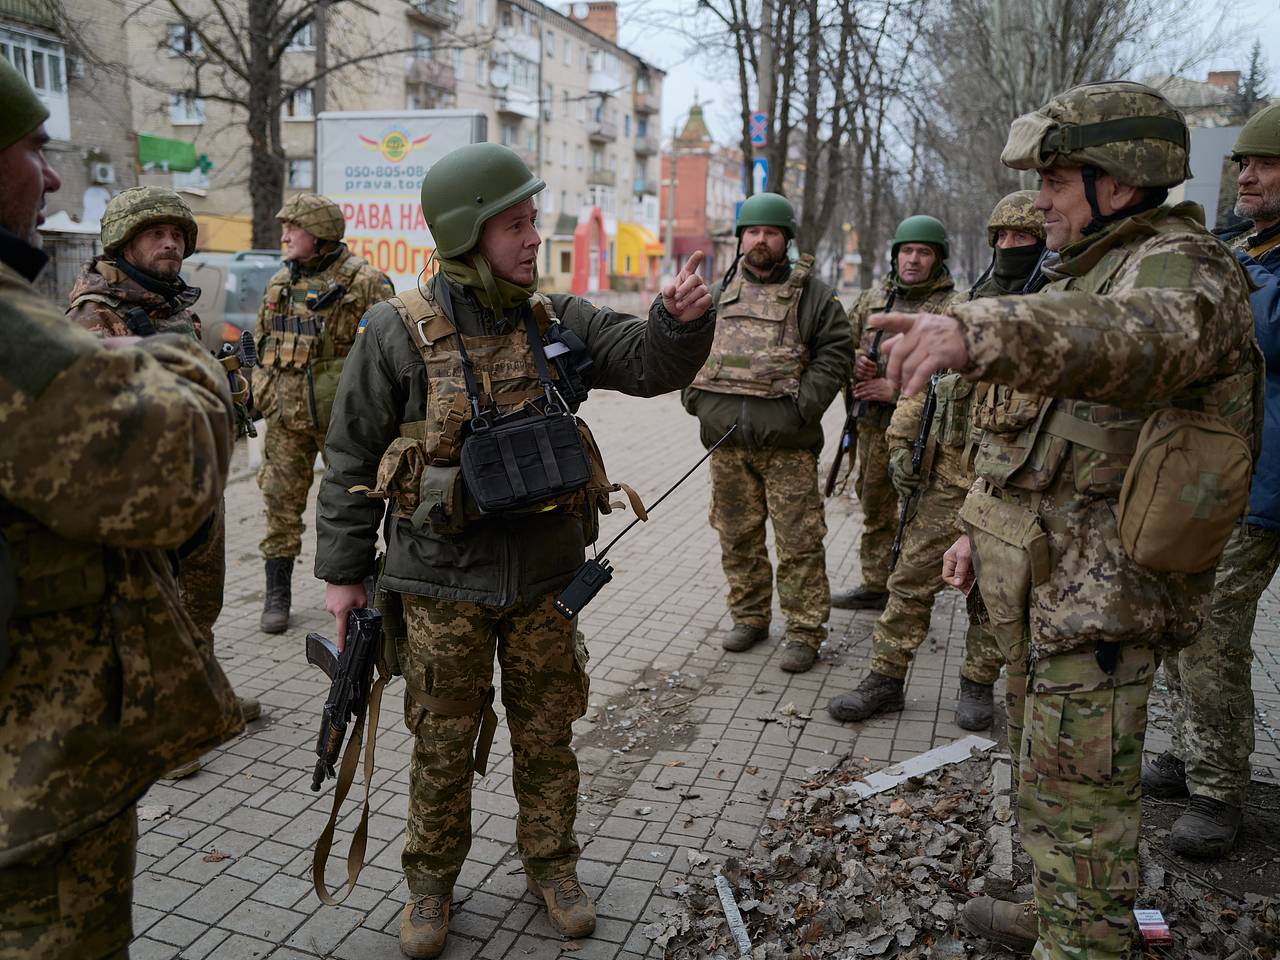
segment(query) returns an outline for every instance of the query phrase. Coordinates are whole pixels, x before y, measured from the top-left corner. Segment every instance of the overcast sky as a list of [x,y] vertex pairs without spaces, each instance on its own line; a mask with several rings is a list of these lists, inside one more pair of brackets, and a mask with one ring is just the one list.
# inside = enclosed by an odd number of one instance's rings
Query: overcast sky
[[[730,63],[720,67],[709,57],[690,50],[691,43],[679,29],[673,27],[695,6],[685,0],[619,0],[620,43],[667,71],[663,99],[663,136],[669,136],[674,123],[682,122],[697,95],[702,103],[712,134],[723,144],[734,138],[739,107],[736,74]],[[1201,80],[1208,69],[1245,69],[1253,38],[1261,39],[1267,60],[1271,95],[1280,95],[1280,0],[1233,0],[1231,9],[1245,39],[1239,53],[1220,56],[1187,73]],[[1206,32],[1217,14],[1213,9],[1205,9]],[[1204,4],[1204,8],[1214,8],[1219,4]]]

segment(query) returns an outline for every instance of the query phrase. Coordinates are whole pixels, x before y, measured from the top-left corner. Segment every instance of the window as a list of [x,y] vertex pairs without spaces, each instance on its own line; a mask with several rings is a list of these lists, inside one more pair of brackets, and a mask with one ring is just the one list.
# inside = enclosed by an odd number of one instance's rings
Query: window
[[528,154],[532,155],[536,148],[535,134],[531,131],[526,138],[526,149]]
[[638,116],[636,122],[636,136],[642,138],[648,136],[648,118],[643,116]]
[[167,25],[165,46],[169,57],[199,54],[202,50],[202,46],[198,36],[188,23],[172,23]]
[[432,58],[433,46],[433,39],[431,35],[415,30],[413,42],[413,57],[418,60],[429,60]]
[[646,94],[650,92],[650,80],[647,72],[642,72],[637,76],[636,85],[637,94]]
[[562,166],[567,168],[569,164],[569,146],[567,141],[561,141],[560,161]]
[[540,195],[540,213],[550,213],[554,211],[554,193],[550,191],[546,191],[545,193]]
[[555,33],[549,29],[544,32],[544,47],[546,56],[550,58],[554,59],[555,55]]
[[570,114],[570,93],[566,90],[562,91],[561,112],[561,116],[564,118],[568,118]]
[[313,107],[313,93],[311,88],[306,87],[298,89],[287,95],[282,107],[284,118],[292,120],[310,120],[314,118]]
[[476,72],[477,83],[483,86],[488,84],[489,80],[489,61],[484,51],[482,50],[477,53]]
[[502,137],[502,144],[509,147],[514,147],[517,141],[517,127],[513,124],[508,123],[502,125],[501,135]]
[[631,114],[624,114],[623,124],[624,130],[624,136],[630,136],[631,132]]
[[171,125],[196,125],[205,123],[205,107],[203,99],[184,93],[171,93],[169,108]]
[[289,159],[288,167],[287,185],[291,188],[310,190],[314,188],[314,161],[309,158],[306,159]]
[[562,47],[563,62],[565,66],[572,66],[572,46],[567,37]]
[[597,172],[603,170],[605,158],[602,151],[595,149],[591,150],[591,170]]
[[567,192],[564,190],[560,190],[560,207],[563,211],[566,205],[567,196]]
[[454,71],[456,77],[461,78],[463,74],[463,51],[461,47],[456,47],[451,50],[451,58]]
[[294,35],[285,49],[291,51],[309,51],[315,49],[314,26],[312,20],[307,20]]
[[51,114],[44,127],[51,138],[64,140],[70,139],[69,108],[65,69],[66,57],[64,44],[12,30],[0,28],[0,54],[28,81]]
[[567,274],[572,272],[572,255],[570,250],[562,250],[560,253],[560,267],[559,272],[563,274]]
[[576,166],[578,170],[582,170],[584,166],[584,147],[579,143],[576,147]]
[[491,0],[477,0],[477,22],[479,26],[484,27],[488,26],[491,22],[490,11],[490,4]]

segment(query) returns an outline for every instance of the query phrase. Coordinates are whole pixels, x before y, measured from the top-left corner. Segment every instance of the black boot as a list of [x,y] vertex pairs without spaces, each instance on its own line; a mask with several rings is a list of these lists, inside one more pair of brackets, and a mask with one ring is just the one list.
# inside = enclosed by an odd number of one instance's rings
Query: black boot
[[1242,820],[1242,810],[1216,799],[1201,795],[1192,795],[1186,811],[1175,822],[1169,835],[1169,847],[1183,856],[1200,860],[1216,860],[1226,856],[1234,846]]
[[883,610],[887,603],[888,591],[870,589],[864,586],[846,591],[838,591],[832,595],[832,606],[839,609],[864,609]]
[[768,637],[768,626],[755,626],[743,624],[735,624],[732,629],[721,642],[724,650],[734,652],[740,652],[745,651]]
[[991,725],[993,717],[993,684],[982,684],[960,677],[960,695],[955,714],[955,723],[963,729],[972,731],[988,729]]
[[870,671],[856,690],[837,695],[830,702],[828,711],[836,719],[842,721],[862,721],[882,713],[902,711],[905,705],[904,689],[905,681]]
[[1186,779],[1185,763],[1168,751],[1164,751],[1149,762],[1144,759],[1141,770],[1141,784],[1144,795],[1163,799],[1184,797],[1189,794]]
[[291,580],[294,558],[274,558],[265,560],[266,586],[263,612],[260,621],[261,630],[268,633],[276,634],[284,632],[288,625],[291,602]]

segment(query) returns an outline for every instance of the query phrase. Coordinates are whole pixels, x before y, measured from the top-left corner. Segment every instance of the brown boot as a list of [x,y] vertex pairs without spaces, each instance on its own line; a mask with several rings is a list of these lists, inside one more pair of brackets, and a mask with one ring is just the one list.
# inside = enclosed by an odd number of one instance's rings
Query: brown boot
[[526,875],[527,886],[530,892],[540,897],[545,902],[551,923],[563,936],[573,938],[585,936],[593,932],[596,924],[596,917],[594,905],[590,897],[582,887],[576,876],[571,875],[544,881],[535,880],[532,876]]
[[399,930],[400,951],[409,958],[435,958],[443,952],[447,937],[451,897],[447,895],[426,895],[422,896],[411,896],[402,913]]
[[813,667],[817,659],[818,651],[806,644],[798,641],[790,641],[785,644],[779,666],[784,671],[792,673],[801,673],[806,672]]
[[237,695],[236,699],[244,722],[248,723],[258,719],[261,715],[261,706],[260,701],[255,698],[241,697]]
[[768,626],[753,626],[742,624],[736,624],[722,642],[722,648],[727,651],[736,652],[745,651],[768,637]]
[[970,933],[999,944],[1017,953],[1031,954],[1038,939],[1038,920],[1034,900],[1021,903],[997,900],[989,897],[979,897],[965,903],[961,913],[962,926]]

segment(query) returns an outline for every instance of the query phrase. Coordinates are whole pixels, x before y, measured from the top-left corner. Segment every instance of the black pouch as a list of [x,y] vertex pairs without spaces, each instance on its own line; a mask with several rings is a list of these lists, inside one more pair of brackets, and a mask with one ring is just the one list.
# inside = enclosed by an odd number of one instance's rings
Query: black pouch
[[483,513],[499,513],[523,510],[560,496],[576,492],[586,486],[591,474],[590,467],[574,417],[562,411],[551,415],[531,412],[514,420],[472,431],[462,444],[461,467],[466,488]]

